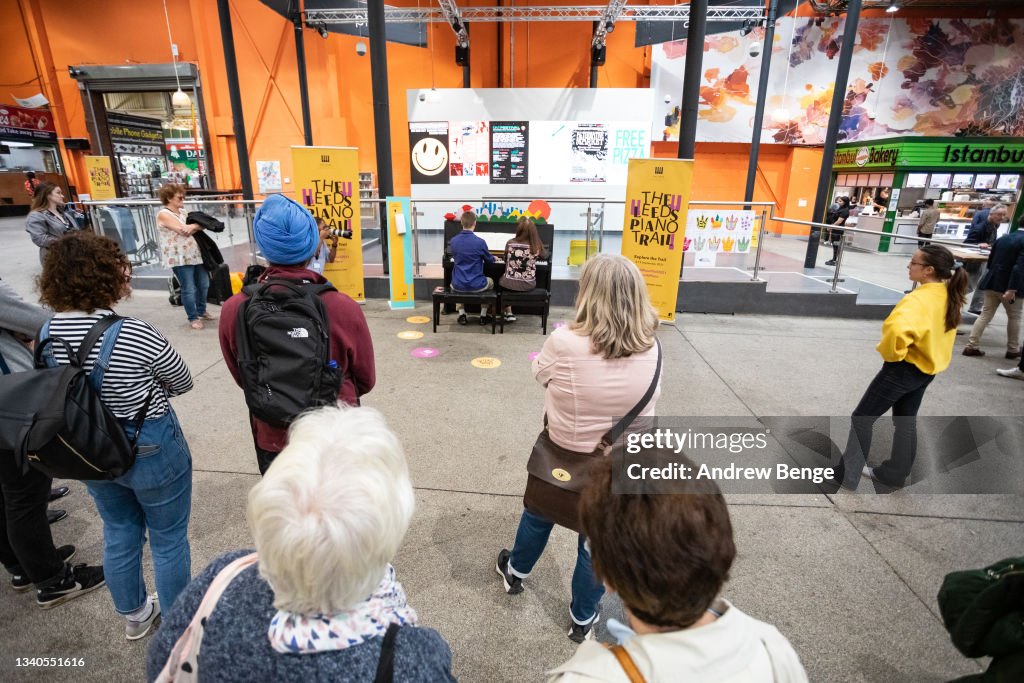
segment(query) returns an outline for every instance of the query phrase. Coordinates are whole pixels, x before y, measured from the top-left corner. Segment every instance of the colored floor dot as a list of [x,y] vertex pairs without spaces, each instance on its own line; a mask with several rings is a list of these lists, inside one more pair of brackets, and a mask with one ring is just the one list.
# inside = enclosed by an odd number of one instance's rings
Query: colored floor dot
[[397,334],[398,338],[406,340],[414,340],[422,338],[425,335],[421,332],[417,331],[403,331]]
[[471,366],[482,369],[491,369],[499,367],[502,363],[499,359],[491,357],[479,357],[471,360]]
[[426,324],[431,322],[431,318],[424,316],[411,316],[406,318],[406,322],[412,324]]
[[528,356],[529,360],[532,361],[538,357],[540,353],[539,351],[535,351],[528,354]]
[[437,348],[424,347],[416,347],[410,353],[413,358],[431,358],[439,356],[440,352]]

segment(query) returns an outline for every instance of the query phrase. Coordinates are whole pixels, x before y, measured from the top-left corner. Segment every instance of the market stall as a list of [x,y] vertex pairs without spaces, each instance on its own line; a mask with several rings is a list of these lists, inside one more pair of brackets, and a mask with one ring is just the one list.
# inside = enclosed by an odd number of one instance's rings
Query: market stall
[[849,237],[852,247],[870,251],[909,253],[917,247],[916,233],[920,208],[925,199],[932,199],[941,213],[933,237],[961,241],[965,238],[974,214],[986,206],[1005,204],[1012,218],[1000,227],[1000,235],[1019,221],[1024,205],[1020,202],[1021,176],[1024,171],[1024,138],[933,138],[915,137],[886,139],[867,144],[859,143],[838,144],[834,159],[831,196],[848,195],[856,207],[846,225],[886,233],[883,237],[863,233]]

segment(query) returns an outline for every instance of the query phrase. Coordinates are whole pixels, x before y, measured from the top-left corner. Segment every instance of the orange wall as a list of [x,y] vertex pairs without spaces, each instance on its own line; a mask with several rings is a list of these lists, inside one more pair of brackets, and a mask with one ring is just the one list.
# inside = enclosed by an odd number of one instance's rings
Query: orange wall
[[[102,4],[61,0],[15,0],[0,4],[0,38],[4,47],[4,60],[0,61],[0,79],[6,95],[29,96],[42,90],[53,103],[60,137],[87,137],[86,117],[77,85],[67,73],[67,65],[168,63],[170,55],[161,3],[132,0],[105,0]],[[256,0],[230,0],[250,160],[281,160],[283,177],[292,176],[290,146],[303,144],[292,24]],[[470,26],[472,87],[587,87],[589,80],[590,22],[515,23],[504,25],[503,70],[498,74],[497,24],[482,23]],[[314,144],[359,147],[361,170],[376,171],[369,57],[355,54],[356,38],[331,33],[325,41],[314,30],[305,31]],[[239,175],[216,3],[211,0],[168,0],[167,5],[181,61],[198,62],[208,129],[206,137],[221,188],[239,187]],[[428,49],[388,44],[389,87],[394,185],[397,194],[409,193],[406,91],[411,88],[461,88],[463,71],[454,62],[454,34],[446,24],[430,25]],[[762,147],[756,198],[776,200],[787,216],[807,217],[820,163],[820,150],[766,145]],[[749,145],[698,144],[695,197],[741,200],[745,179]],[[647,87],[651,49],[634,47],[634,24],[622,21],[608,37],[607,65],[599,69],[599,87]],[[71,182],[84,190],[86,185],[80,153],[64,151]],[[654,144],[656,156],[675,156],[675,145]]]

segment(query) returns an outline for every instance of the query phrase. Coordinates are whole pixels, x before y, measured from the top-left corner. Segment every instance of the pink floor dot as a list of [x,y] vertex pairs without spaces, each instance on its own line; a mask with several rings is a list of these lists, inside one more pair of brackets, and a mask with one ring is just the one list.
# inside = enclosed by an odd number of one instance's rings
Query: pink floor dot
[[566,326],[567,323],[563,321],[560,321],[555,323],[554,322],[553,329],[558,329]]
[[419,358],[432,358],[437,356],[440,354],[439,349],[427,347],[416,347],[410,352],[412,357]]
[[535,359],[539,356],[540,351],[535,351],[528,354],[529,361],[530,360],[531,361]]

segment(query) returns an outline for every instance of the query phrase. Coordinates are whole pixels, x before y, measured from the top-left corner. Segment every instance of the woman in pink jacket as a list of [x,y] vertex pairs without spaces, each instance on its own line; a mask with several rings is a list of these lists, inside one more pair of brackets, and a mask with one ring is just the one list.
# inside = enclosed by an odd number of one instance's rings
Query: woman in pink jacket
[[[578,452],[592,452],[613,423],[613,416],[625,416],[647,392],[657,366],[656,334],[659,322],[640,272],[633,263],[620,255],[599,254],[584,265],[581,275],[574,322],[553,332],[532,364],[535,377],[545,388],[545,411],[550,439],[561,447]],[[518,595],[545,547],[554,523],[524,508],[512,550],[501,550],[496,566],[507,593]],[[599,618],[598,605],[605,587],[594,577],[587,540],[580,534],[572,586],[571,621],[568,636],[578,644],[593,637],[593,627]],[[660,389],[660,384],[639,416],[653,416]]]

